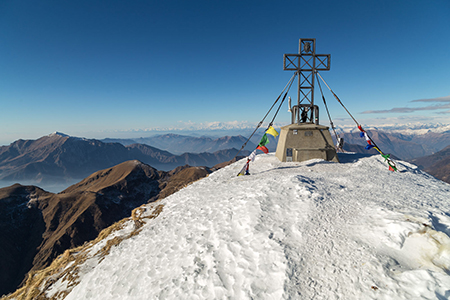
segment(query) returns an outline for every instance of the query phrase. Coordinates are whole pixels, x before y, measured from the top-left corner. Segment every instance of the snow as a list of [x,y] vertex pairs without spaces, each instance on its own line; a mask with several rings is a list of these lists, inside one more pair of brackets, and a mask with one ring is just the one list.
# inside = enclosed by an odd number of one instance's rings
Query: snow
[[[400,133],[406,135],[424,135],[428,133],[445,133],[450,131],[450,124],[434,123],[415,123],[399,124],[387,124],[375,126],[371,125],[363,125],[364,130],[381,130],[386,132],[395,133]],[[351,125],[347,125],[337,126],[337,130],[341,132],[359,132],[358,128],[353,124]]]
[[69,137],[69,135],[56,131],[48,135],[50,137],[56,136],[65,137]]
[[47,289],[47,297],[64,290],[70,292],[65,299],[450,299],[450,185],[436,179],[405,162],[397,162],[399,172],[390,172],[380,156],[363,157],[355,154],[342,154],[340,164],[317,160],[298,163],[282,163],[272,154],[260,154],[250,166],[250,176],[236,176],[244,163],[242,160],[213,173],[156,204],[150,204],[142,209],[139,216],[150,217],[154,212],[155,205],[163,205],[162,211],[155,218],[142,219],[144,223],[138,234],[130,235],[136,229],[131,219],[109,237],[129,236],[102,257],[99,250],[108,242],[102,241],[91,248],[89,256],[78,269],[76,285],[69,284],[60,278]]

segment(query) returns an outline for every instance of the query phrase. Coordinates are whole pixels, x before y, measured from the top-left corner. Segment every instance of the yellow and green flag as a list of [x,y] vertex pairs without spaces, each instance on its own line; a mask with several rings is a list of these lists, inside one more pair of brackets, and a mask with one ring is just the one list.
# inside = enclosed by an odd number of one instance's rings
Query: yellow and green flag
[[266,132],[267,134],[271,134],[272,136],[277,137],[279,134],[271,125]]

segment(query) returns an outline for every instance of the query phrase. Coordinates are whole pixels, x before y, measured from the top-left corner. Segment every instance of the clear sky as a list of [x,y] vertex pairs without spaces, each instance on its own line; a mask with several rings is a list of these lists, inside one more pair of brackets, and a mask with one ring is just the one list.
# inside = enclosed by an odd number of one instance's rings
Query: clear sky
[[[450,0],[368,1],[248,1],[242,0],[213,1],[120,1],[0,0],[0,146],[18,139],[36,138],[57,131],[76,136],[99,138],[107,137],[150,136],[155,128],[206,128],[220,122],[232,126],[242,124],[257,125],[292,75],[292,71],[283,71],[283,53],[298,53],[298,39],[303,38],[316,38],[318,53],[331,54],[331,70],[320,73],[358,120],[366,124],[405,123],[413,121],[450,123]],[[345,123],[346,114],[336,103],[330,93],[326,93],[332,116]],[[290,117],[286,105],[281,111],[277,123],[289,123]],[[326,126],[326,115],[322,108],[321,118]],[[296,99],[295,88],[290,95]]]

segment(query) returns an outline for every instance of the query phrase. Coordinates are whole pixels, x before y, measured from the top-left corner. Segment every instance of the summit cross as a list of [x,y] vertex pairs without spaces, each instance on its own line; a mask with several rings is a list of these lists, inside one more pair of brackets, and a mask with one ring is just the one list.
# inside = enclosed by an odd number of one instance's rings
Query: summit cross
[[299,39],[299,54],[284,54],[283,62],[284,66],[284,70],[289,70],[296,71],[298,76],[298,105],[293,107],[292,114],[292,123],[303,123],[305,122],[318,124],[318,117],[319,117],[317,105],[314,105],[314,95],[315,75],[317,71],[326,71],[330,70],[330,54],[316,54],[316,39]]

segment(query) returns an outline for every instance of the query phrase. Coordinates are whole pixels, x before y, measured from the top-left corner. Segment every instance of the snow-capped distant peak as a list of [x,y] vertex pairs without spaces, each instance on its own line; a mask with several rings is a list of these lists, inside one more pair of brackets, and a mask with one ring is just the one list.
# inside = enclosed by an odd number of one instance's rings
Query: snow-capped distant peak
[[[382,131],[399,133],[413,135],[421,135],[432,132],[435,133],[442,133],[450,131],[450,124],[434,123],[436,124],[414,123],[410,123],[406,124],[388,124],[373,126],[375,125],[363,125],[363,128],[367,130],[382,130]],[[335,127],[341,132],[352,132],[359,131],[355,125],[345,125]]]
[[56,136],[65,137],[69,137],[69,135],[56,131],[48,135],[50,137]]

